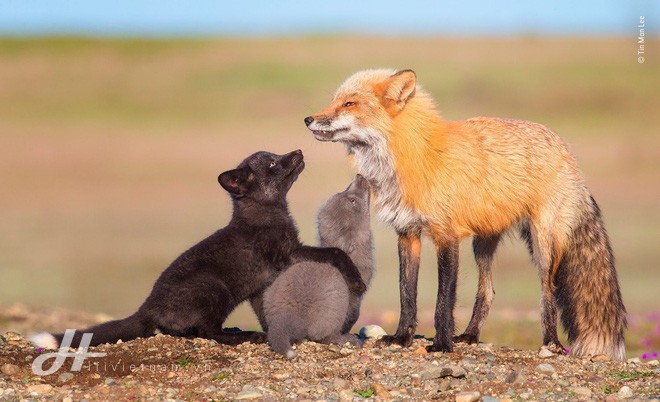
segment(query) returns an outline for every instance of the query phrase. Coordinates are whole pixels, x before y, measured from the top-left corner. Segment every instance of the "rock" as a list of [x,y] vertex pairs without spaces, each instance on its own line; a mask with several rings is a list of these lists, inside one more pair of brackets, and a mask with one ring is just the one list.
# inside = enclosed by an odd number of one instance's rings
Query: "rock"
[[345,380],[340,378],[335,378],[334,380],[333,378],[332,384],[333,388],[338,389],[346,389],[350,386],[349,385],[348,381]]
[[471,357],[465,357],[467,358],[463,358],[462,363],[468,365],[475,365],[479,363],[480,362],[476,359]]
[[27,387],[27,391],[30,393],[35,392],[35,393],[44,395],[52,393],[53,388],[51,385],[47,384],[35,384]]
[[272,376],[274,379],[282,381],[287,379],[291,376],[290,375],[289,373],[274,373]]
[[104,380],[104,384],[107,386],[116,386],[117,384],[117,383],[113,378],[109,377],[108,377]]
[[353,353],[353,350],[350,349],[345,347],[343,347],[339,350],[339,354],[341,354],[343,356],[347,356]]
[[475,402],[479,400],[481,396],[480,392],[476,391],[466,391],[464,392],[459,392],[455,397],[456,402]]
[[372,359],[367,355],[365,354],[366,355],[361,355],[358,359],[358,363],[364,363],[362,364],[370,363]]
[[523,372],[513,371],[511,371],[507,376],[505,379],[505,383],[512,384],[517,384],[524,383],[526,378]]
[[245,385],[239,393],[235,398],[237,400],[245,400],[258,399],[263,397],[263,395],[256,387],[249,385]]
[[352,401],[354,396],[352,390],[344,389],[346,390],[341,390],[339,393],[339,400],[342,401]]
[[641,361],[640,361],[639,357],[635,357],[627,360],[627,363],[632,364],[640,364]]
[[489,396],[482,396],[481,402],[497,402],[501,401],[501,400],[495,397]]
[[377,325],[368,325],[363,327],[359,330],[359,335],[362,337],[379,339],[388,334],[379,326]]
[[7,342],[7,341],[4,336],[0,335],[0,345],[6,344]]
[[622,386],[619,390],[617,394],[618,397],[623,399],[627,398],[631,398],[633,397],[633,393],[632,389],[628,386]]
[[428,352],[424,346],[420,346],[419,348],[415,349],[412,353],[415,355],[427,355],[428,353]]
[[603,354],[598,354],[600,355],[593,356],[591,359],[592,362],[609,361],[612,359],[608,356]]
[[171,371],[169,371],[166,376],[167,379],[171,379],[175,377],[175,372]]
[[567,390],[574,393],[577,395],[584,396],[588,398],[590,398],[592,394],[591,390],[589,388],[583,387],[571,387]]
[[64,397],[62,400],[62,402],[73,402],[73,399],[70,397]]
[[535,372],[542,374],[551,376],[551,375],[556,373],[555,369],[552,365],[544,363],[539,365],[535,368]]
[[60,383],[65,383],[73,379],[75,375],[69,372],[66,372],[59,375],[57,381]]
[[392,396],[389,392],[383,385],[376,383],[375,383],[371,385],[371,389],[374,391],[374,395],[384,399],[390,399],[393,397]]
[[538,356],[543,359],[554,357],[557,356],[552,351],[547,348],[548,347],[543,346],[539,351]]
[[17,374],[20,370],[19,366],[13,364],[5,363],[5,365],[4,363],[0,369],[0,370],[3,374],[11,376]]
[[653,366],[658,366],[660,364],[659,360],[655,359],[656,360],[651,360],[647,362],[648,365]]
[[465,369],[459,366],[451,365],[442,366],[438,366],[431,364],[425,365],[420,373],[420,377],[426,380],[431,379],[448,377],[461,378],[465,377],[466,373]]

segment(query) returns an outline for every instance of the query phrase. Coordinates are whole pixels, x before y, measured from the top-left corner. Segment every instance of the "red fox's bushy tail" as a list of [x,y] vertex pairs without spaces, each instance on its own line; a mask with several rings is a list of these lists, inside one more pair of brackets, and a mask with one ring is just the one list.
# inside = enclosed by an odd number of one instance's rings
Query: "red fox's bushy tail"
[[561,312],[561,321],[567,333],[571,348],[570,353],[577,356],[604,354],[618,360],[623,360],[625,356],[624,333],[627,324],[625,310],[614,265],[614,258],[610,243],[602,221],[600,210],[594,199],[590,196],[590,201],[573,229],[555,278],[555,297]]
[[[79,348],[83,333],[93,333],[89,346],[96,346],[105,343],[115,343],[120,340],[127,341],[142,337],[152,336],[155,328],[150,322],[145,321],[138,312],[126,318],[107,322],[84,329],[75,331],[70,347],[75,348]],[[60,347],[64,334],[57,334],[41,333],[33,336],[29,339],[37,346],[52,349],[57,349]]]

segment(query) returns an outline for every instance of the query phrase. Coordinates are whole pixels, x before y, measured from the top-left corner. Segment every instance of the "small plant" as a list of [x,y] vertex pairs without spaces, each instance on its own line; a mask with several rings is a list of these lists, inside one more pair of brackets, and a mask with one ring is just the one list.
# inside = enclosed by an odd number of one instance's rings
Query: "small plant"
[[177,364],[182,368],[188,367],[189,366],[193,364],[193,361],[191,357],[187,356],[183,356],[177,360]]
[[358,395],[364,398],[369,398],[374,395],[374,391],[371,389],[355,389],[353,392]]
[[229,378],[229,374],[227,373],[222,373],[215,375],[212,379],[216,381],[220,381]]
[[636,380],[643,377],[653,377],[654,373],[650,372],[638,371],[627,373],[629,372],[619,371],[620,372],[615,372],[611,374],[616,377],[620,380]]
[[602,392],[605,394],[612,394],[613,392],[613,391],[610,386],[606,386],[602,388]]

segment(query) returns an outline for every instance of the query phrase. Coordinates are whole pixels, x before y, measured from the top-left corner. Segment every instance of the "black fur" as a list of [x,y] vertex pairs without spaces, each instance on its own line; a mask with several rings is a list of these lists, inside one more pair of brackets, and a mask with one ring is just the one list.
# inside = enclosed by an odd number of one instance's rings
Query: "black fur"
[[[298,150],[285,155],[277,155],[266,152],[257,152],[246,159],[235,169],[222,173],[217,180],[231,194],[233,205],[233,214],[229,224],[180,255],[160,276],[154,285],[151,293],[137,312],[126,319],[107,322],[75,333],[72,347],[77,347],[84,332],[94,332],[91,345],[150,336],[157,330],[170,335],[209,338],[224,344],[238,344],[246,341],[265,342],[265,334],[258,332],[223,331],[222,324],[233,309],[241,302],[259,293],[275,279],[279,272],[294,263],[302,260],[329,263],[336,266],[344,276],[352,291],[361,295],[366,288],[357,269],[346,254],[338,249],[303,246],[299,241],[297,229],[288,209],[286,194],[304,167],[302,152]],[[63,334],[57,334],[56,339],[61,342]]]
[[399,233],[398,249],[400,266],[400,279],[401,313],[398,327],[395,335],[391,336],[387,335],[381,338],[378,343],[384,345],[397,344],[406,347],[411,346],[417,324],[417,287],[420,262],[419,248],[421,232],[413,232],[411,233]]
[[456,300],[457,281],[459,258],[459,240],[455,239],[442,248],[438,250],[438,294],[435,315],[435,321],[436,335],[432,344],[425,349],[430,352],[451,352],[453,349],[452,343],[455,330],[455,323],[453,313]]

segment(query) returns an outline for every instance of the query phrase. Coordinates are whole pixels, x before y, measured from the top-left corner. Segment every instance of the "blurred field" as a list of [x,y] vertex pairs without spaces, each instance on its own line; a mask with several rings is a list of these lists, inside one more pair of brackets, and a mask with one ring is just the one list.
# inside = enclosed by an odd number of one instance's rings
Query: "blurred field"
[[[647,38],[647,64],[637,64],[635,38],[586,39],[393,39],[354,37],[314,37],[301,39],[133,40],[43,39],[0,39],[0,303],[23,302],[35,305],[54,305],[87,311],[101,311],[120,316],[133,311],[148,293],[157,275],[183,250],[227,222],[231,203],[215,179],[256,149],[283,153],[300,147],[306,155],[307,168],[290,193],[291,208],[306,243],[315,243],[315,210],[327,196],[345,187],[353,174],[340,145],[315,142],[304,127],[302,118],[326,105],[338,83],[355,70],[373,67],[414,68],[424,87],[434,95],[446,119],[461,119],[479,115],[523,118],[547,124],[570,143],[603,210],[616,253],[625,302],[633,318],[629,339],[630,354],[660,347],[659,291],[660,275],[660,95],[660,39]],[[495,271],[496,301],[482,338],[487,341],[521,347],[539,347],[538,311],[539,283],[523,245],[514,237],[499,250]],[[375,221],[378,272],[364,305],[361,323],[379,322],[392,331],[398,318],[398,270],[394,235],[389,228]],[[420,281],[420,331],[430,335],[436,291],[435,260],[427,243]],[[476,285],[475,269],[468,241],[462,248],[459,290],[459,330],[467,323]],[[229,323],[252,328],[257,323],[247,309],[240,308]]]

